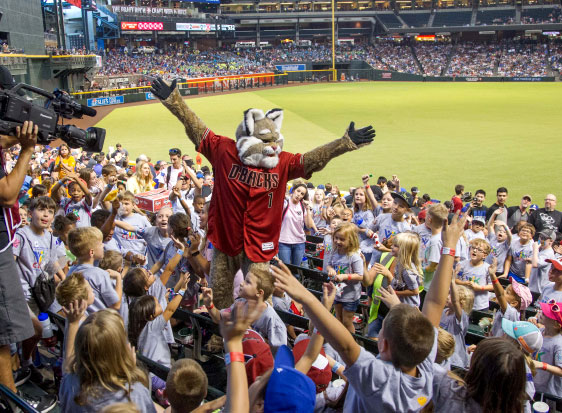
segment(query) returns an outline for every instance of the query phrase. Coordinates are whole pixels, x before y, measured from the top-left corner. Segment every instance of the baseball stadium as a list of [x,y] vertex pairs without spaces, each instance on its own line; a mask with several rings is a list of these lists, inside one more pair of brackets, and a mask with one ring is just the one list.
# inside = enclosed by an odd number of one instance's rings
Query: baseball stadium
[[562,211],[556,208],[562,184],[556,171],[562,149],[560,105],[562,94],[562,4],[557,0],[5,0],[0,3],[0,309],[0,410],[8,412],[523,412],[562,412]]

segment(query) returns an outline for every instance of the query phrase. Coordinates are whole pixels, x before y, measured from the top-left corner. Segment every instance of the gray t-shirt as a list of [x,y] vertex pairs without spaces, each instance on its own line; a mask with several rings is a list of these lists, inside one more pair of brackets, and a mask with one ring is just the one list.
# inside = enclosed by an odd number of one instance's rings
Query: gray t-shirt
[[[353,221],[359,228],[364,229],[369,229],[373,230],[375,218],[371,210],[367,210],[365,211],[361,211],[355,212],[353,217]],[[358,234],[360,243],[360,247],[361,251],[365,254],[369,254],[373,252],[374,244],[373,240],[368,237],[365,232],[359,232]]]
[[[75,403],[74,399],[78,394],[80,390],[80,382],[78,377],[74,374],[68,374],[63,377],[59,391],[60,411],[67,413],[96,413],[100,411],[105,407],[117,403],[122,403],[129,402],[128,398],[123,390],[115,391],[108,391],[100,386],[100,395],[94,399],[90,398],[87,405],[83,406],[79,406]],[[130,394],[131,401],[134,403],[141,413],[157,413],[152,401],[149,389],[139,382],[135,382],[132,386],[132,390]]]
[[[147,268],[152,268],[153,265],[161,259],[163,253],[166,246],[171,240],[169,237],[163,237],[160,233],[158,227],[152,226],[147,227],[139,228],[136,232],[138,236],[146,241],[147,247]],[[163,268],[160,270],[163,271]]]
[[443,245],[441,237],[441,234],[437,234],[430,237],[429,241],[424,249],[424,254],[421,261],[424,274],[424,288],[427,292],[430,288],[432,279],[435,271],[427,271],[428,266],[432,263],[439,263],[441,255],[441,250]]
[[[537,353],[536,358],[539,362],[544,362],[557,367],[562,368],[562,334],[558,334],[552,337],[548,336],[543,336],[543,344],[541,350]],[[562,378],[551,373],[538,369],[534,378],[535,387],[537,391],[559,396],[562,395]]]
[[[272,306],[266,302],[267,306],[258,319],[252,325],[252,329],[256,330],[263,337],[268,340],[269,345],[275,350],[281,346],[287,344],[287,331],[286,327]],[[244,301],[244,298],[239,298],[232,306],[220,312],[230,312],[237,301]]]
[[356,361],[345,369],[344,373],[349,383],[348,391],[344,406],[344,413],[391,412],[418,412],[431,400],[433,393],[433,380],[434,362],[437,350],[437,329],[434,328],[434,344],[426,359],[417,366],[419,375],[415,377],[408,375],[388,361],[384,361],[362,348]]
[[[465,281],[471,281],[481,286],[483,286],[491,284],[491,278],[488,272],[489,264],[483,263],[478,266],[472,266],[471,261],[470,260],[460,261],[460,270],[458,276],[459,279]],[[474,302],[473,309],[479,310],[489,309],[489,295],[488,291],[482,291],[474,290]]]
[[104,243],[104,251],[116,251],[120,253],[121,253],[121,249],[115,238],[112,237],[109,241],[105,242]]
[[542,293],[538,300],[539,303],[547,303],[549,300],[554,299],[556,303],[561,302],[562,302],[562,291],[558,291],[554,290],[555,284],[552,282],[544,286]]
[[476,233],[471,229],[468,229],[464,231],[464,233],[468,242],[470,243],[473,239],[484,239],[486,238],[483,231],[478,231],[480,232]]
[[525,278],[525,271],[527,262],[526,259],[531,259],[533,254],[532,241],[528,241],[525,245],[521,245],[520,240],[514,240],[511,244],[508,254],[510,254],[512,258],[512,262],[510,267],[510,271],[521,278]]
[[378,216],[375,221],[375,226],[374,230],[379,234],[379,240],[381,243],[385,241],[390,237],[399,233],[401,233],[411,229],[411,227],[409,223],[405,221],[393,221],[391,213],[385,213]]
[[462,413],[478,413],[482,412],[481,407],[472,399],[467,398],[467,392],[466,387],[448,375],[448,371],[439,365],[434,363],[433,390],[434,413],[442,412],[447,413],[455,412]]
[[503,273],[505,261],[509,250],[510,245],[507,239],[502,242],[498,242],[496,235],[492,233],[489,233],[488,238],[491,248],[490,254],[486,257],[485,262],[489,264],[493,264],[493,259],[496,258],[497,262],[497,273]]
[[[418,272],[412,269],[403,268],[399,265],[396,265],[395,268],[394,277],[391,283],[392,288],[396,291],[412,290],[416,290],[420,287],[419,276]],[[402,303],[410,305],[415,307],[419,307],[420,303],[420,298],[419,294],[412,296],[400,296],[399,298]]]
[[288,295],[287,293],[283,292],[283,296],[282,297],[272,296],[272,298],[273,306],[275,310],[279,310],[287,312],[291,312],[290,308],[292,300],[291,299]]
[[421,260],[423,260],[426,248],[429,246],[430,239],[432,238],[432,233],[431,229],[427,227],[428,226],[424,223],[413,227],[412,231],[418,235],[420,239],[419,258]]
[[108,272],[90,264],[79,264],[70,268],[68,275],[72,274],[74,272],[81,272],[92,288],[94,295],[94,303],[87,308],[89,314],[112,306],[120,300],[115,290]]
[[[187,258],[182,257],[172,273],[169,278],[166,284],[166,288],[172,288],[176,285],[180,278],[181,274],[187,272],[191,272],[191,266],[190,266]],[[164,250],[160,259],[160,261],[162,264],[162,269],[164,269],[168,263],[178,252],[171,238]],[[198,277],[192,275],[188,284],[188,288],[198,281]],[[190,293],[187,290],[186,294]],[[185,295],[184,298],[188,298]]]
[[118,216],[116,220],[122,221],[136,228],[135,231],[130,232],[118,227],[115,228],[113,237],[116,239],[123,253],[126,253],[130,251],[136,254],[146,255],[146,242],[138,236],[137,231],[151,226],[146,217],[139,214],[133,213],[128,216]]
[[[363,261],[358,251],[351,255],[343,255],[333,251],[328,257],[324,259],[324,271],[327,271],[328,265],[335,269],[336,274],[356,274],[363,275]],[[338,283],[338,291],[336,294],[336,302],[353,302],[360,299],[361,293],[361,281],[347,281]]]
[[148,322],[140,333],[138,340],[138,351],[140,351],[142,355],[166,367],[171,367],[171,355],[166,338],[165,331],[168,323],[164,318],[162,314],[153,320]]
[[463,236],[461,236],[458,241],[455,250],[455,258],[459,257],[460,262],[465,261],[469,259],[468,256],[469,247],[467,242]]
[[61,209],[57,212],[57,215],[66,215],[70,213],[74,214],[77,218],[76,227],[89,227],[91,224],[91,220],[92,206],[88,205],[85,198],[78,202],[72,202],[71,198],[63,198],[60,202]]
[[551,266],[551,262],[546,262],[547,259],[554,259],[555,255],[552,248],[545,249],[539,250],[538,257],[538,267],[532,268],[531,273],[529,280],[529,289],[533,292],[538,293],[542,293],[543,287],[549,283],[548,274],[550,270]]
[[504,318],[511,321],[515,322],[520,320],[520,315],[518,311],[513,307],[507,303],[507,307],[504,315],[501,310],[495,311],[491,332],[492,337],[500,337],[504,335],[502,327],[502,319]]
[[465,343],[465,337],[467,333],[469,325],[469,317],[466,312],[462,311],[461,320],[458,320],[454,312],[448,315],[448,310],[444,309],[440,322],[440,327],[450,333],[453,337],[455,341],[455,350],[453,355],[449,358],[450,364],[459,367],[467,368],[469,364],[469,359]]
[[16,230],[12,247],[12,254],[17,257],[16,262],[22,286],[26,299],[31,299],[31,289],[35,284],[38,277],[44,272],[50,276],[56,271],[57,267],[56,263],[63,267],[66,255],[66,251],[64,246],[61,241],[46,230],[44,230],[42,235],[38,235],[33,232],[30,225]]

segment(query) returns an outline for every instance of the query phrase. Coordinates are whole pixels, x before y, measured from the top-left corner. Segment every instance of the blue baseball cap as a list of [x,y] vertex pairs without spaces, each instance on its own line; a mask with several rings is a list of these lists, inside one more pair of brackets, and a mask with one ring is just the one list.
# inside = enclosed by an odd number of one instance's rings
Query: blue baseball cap
[[540,207],[536,204],[533,204],[529,206],[529,210],[538,210],[539,208]]
[[507,335],[514,339],[530,354],[534,353],[542,348],[543,341],[543,337],[538,327],[530,322],[524,321],[518,321],[514,322],[503,317],[502,322],[502,329]]
[[282,412],[301,413],[312,413],[314,409],[316,397],[316,387],[313,381],[307,376],[294,368],[294,357],[292,352],[285,344],[278,349],[275,359],[273,371],[268,383],[265,395],[264,404],[264,413]]

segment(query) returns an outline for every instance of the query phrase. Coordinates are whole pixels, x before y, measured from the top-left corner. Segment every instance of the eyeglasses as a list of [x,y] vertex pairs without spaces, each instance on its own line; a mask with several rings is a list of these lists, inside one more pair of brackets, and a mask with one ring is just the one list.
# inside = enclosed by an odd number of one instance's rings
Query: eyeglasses
[[546,202],[547,201],[553,202],[557,202],[556,201],[555,199],[551,199],[547,198],[543,200]]
[[473,247],[471,245],[470,249],[476,252],[483,253],[487,252],[486,251],[482,249]]
[[176,148],[173,148],[169,150],[169,155],[179,155],[180,151],[180,150]]
[[556,301],[554,300],[556,299],[550,299],[547,303],[550,307],[551,311],[555,313],[560,313],[561,311],[560,307]]

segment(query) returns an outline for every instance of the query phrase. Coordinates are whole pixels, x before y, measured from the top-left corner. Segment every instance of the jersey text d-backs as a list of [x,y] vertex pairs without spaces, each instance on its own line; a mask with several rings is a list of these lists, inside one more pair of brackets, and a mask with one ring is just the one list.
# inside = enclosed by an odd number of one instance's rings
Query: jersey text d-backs
[[285,189],[288,181],[305,175],[302,154],[280,153],[278,166],[270,169],[250,167],[243,164],[239,158],[235,142],[232,139],[216,135],[207,128],[198,150],[212,163],[215,183],[209,211],[208,228],[208,238],[216,248],[230,256],[235,256],[243,250],[252,262],[264,262],[269,260],[277,253]]

